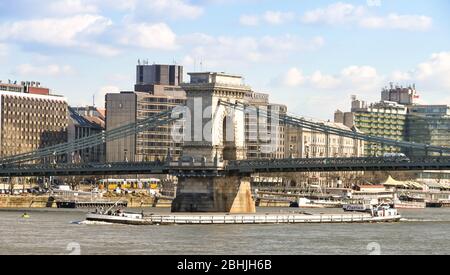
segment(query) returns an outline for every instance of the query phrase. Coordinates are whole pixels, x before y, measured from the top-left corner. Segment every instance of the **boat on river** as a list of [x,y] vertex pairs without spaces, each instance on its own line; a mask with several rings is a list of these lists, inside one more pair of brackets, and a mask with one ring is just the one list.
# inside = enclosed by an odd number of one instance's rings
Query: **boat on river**
[[117,224],[134,225],[150,225],[153,223],[146,219],[143,214],[132,213],[124,212],[116,212],[112,213],[90,213],[86,215],[86,220],[89,221],[101,222]]
[[400,196],[398,199],[396,196],[391,204],[391,207],[399,209],[425,209],[426,207],[426,202],[424,198],[411,196]]
[[387,221],[391,221],[393,222],[401,220],[401,215],[399,214],[397,209],[386,203],[382,203],[377,205],[370,203],[368,204],[364,204],[344,205],[343,209],[347,212],[352,212],[369,213],[372,217],[373,222]]

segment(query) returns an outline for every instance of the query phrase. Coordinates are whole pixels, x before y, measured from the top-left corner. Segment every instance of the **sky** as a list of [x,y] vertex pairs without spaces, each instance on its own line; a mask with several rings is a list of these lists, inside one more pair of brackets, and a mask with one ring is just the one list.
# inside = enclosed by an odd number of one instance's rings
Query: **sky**
[[391,82],[400,85],[416,84],[424,104],[450,104],[450,2],[446,0],[362,0],[358,1],[256,0],[17,0],[0,0],[0,80],[39,81],[55,93],[66,96],[72,106],[93,104],[103,106],[105,93],[132,90],[135,80],[135,67],[139,59],[155,63],[184,65],[187,72],[208,70],[242,75],[246,83],[256,91],[270,94],[271,102],[287,105],[291,113],[322,119],[331,119],[335,110],[349,110],[351,94],[371,102],[380,100],[380,90]]

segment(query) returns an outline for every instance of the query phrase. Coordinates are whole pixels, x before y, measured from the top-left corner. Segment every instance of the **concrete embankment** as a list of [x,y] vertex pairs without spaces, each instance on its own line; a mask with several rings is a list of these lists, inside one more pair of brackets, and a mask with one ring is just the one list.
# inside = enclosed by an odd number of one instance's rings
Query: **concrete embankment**
[[48,196],[0,196],[0,208],[39,208],[56,207],[53,200]]
[[[44,196],[12,196],[6,195],[4,196],[0,196],[0,207],[5,209],[10,208],[56,208],[56,202],[54,198],[48,195]],[[120,199],[128,201],[128,208],[148,208],[150,207],[167,208],[171,206],[172,200],[169,198],[162,198],[156,199],[152,197],[146,196],[133,196],[115,196],[114,197],[104,198],[106,200],[116,201]]]

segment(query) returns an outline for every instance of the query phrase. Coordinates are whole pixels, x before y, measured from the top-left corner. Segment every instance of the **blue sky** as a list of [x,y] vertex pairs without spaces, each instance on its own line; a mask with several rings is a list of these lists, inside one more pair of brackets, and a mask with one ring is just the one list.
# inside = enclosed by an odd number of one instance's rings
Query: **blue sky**
[[450,103],[450,20],[448,16],[450,2],[446,0],[364,0],[358,1],[252,0],[51,0],[0,0],[0,80],[37,80],[68,98],[71,105],[90,104],[94,95],[101,106],[104,93],[133,89],[137,59],[147,59],[151,62],[184,64],[186,71],[201,70],[224,71],[243,75],[247,84],[251,85],[256,91],[269,93],[273,102],[286,104],[291,112],[328,120],[337,108],[349,109],[350,96],[354,94],[370,101],[378,100],[380,89],[392,82],[404,85],[416,83],[423,103]]

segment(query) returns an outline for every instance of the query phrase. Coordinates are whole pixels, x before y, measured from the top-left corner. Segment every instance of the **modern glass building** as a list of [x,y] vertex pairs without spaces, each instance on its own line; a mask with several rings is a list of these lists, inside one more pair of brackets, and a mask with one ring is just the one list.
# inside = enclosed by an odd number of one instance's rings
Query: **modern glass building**
[[[428,144],[438,146],[450,147],[450,106],[444,105],[416,105],[408,108],[408,117],[406,127],[406,136],[409,141]],[[418,150],[410,150],[409,154],[416,156],[422,156],[427,154],[427,152]]]

